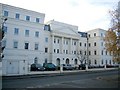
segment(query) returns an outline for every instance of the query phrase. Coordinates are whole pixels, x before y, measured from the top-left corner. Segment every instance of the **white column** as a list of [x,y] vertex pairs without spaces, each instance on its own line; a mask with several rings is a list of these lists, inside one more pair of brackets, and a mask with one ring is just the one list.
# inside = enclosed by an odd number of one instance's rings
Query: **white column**
[[63,47],[64,43],[64,37],[62,37],[61,40],[61,54],[63,54],[63,49],[64,45]]
[[72,54],[72,38],[70,38],[70,48],[69,53]]
[[54,45],[54,35],[52,35],[51,38],[51,48],[50,57],[50,61],[51,63],[53,59],[54,47],[53,49]]

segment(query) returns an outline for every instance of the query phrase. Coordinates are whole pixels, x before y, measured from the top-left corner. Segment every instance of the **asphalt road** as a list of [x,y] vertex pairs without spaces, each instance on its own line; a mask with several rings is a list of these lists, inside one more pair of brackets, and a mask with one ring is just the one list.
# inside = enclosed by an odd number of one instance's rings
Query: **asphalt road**
[[113,71],[92,72],[80,73],[80,72],[73,74],[62,75],[56,76],[41,77],[31,78],[15,79],[8,79],[4,80],[3,78],[2,82],[2,86],[3,90],[5,88],[118,88],[118,84],[120,84],[120,82],[118,80],[118,71],[116,70],[111,70]]

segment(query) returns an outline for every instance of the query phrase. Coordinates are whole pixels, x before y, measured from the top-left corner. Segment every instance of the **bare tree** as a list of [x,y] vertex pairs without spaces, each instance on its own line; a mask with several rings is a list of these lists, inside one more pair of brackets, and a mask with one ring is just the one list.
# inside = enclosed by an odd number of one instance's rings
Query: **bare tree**
[[81,64],[85,64],[86,56],[84,52],[86,51],[78,51],[78,53],[76,55]]

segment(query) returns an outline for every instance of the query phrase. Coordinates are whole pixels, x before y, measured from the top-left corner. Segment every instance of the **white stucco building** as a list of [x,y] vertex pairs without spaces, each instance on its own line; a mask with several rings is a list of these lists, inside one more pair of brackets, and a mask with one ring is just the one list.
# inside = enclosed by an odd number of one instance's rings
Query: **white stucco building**
[[[7,18],[6,24],[4,26],[5,36],[3,40],[2,41],[3,46],[5,46],[4,55],[4,57],[2,61],[3,75],[9,75],[18,74],[18,75],[22,74],[27,74],[30,70],[30,65],[35,62],[42,64],[45,62],[51,62],[55,64],[55,65],[66,64],[74,64],[78,65],[82,62],[80,62],[77,55],[79,52],[82,53],[84,52],[85,60],[88,52],[88,56],[89,64],[92,65],[103,65],[107,63],[108,64],[113,64],[111,56],[107,53],[104,47],[104,43],[103,38],[105,34],[106,31],[98,28],[98,29],[87,31],[89,32],[81,32],[78,31],[78,27],[74,25],[71,25],[64,23],[52,20],[48,22],[45,25],[44,22],[45,14],[33,11],[20,8],[4,4],[0,4],[0,14],[1,22],[2,24],[2,19]],[[87,33],[89,37],[88,42],[88,49],[87,46],[87,39],[86,37]]]

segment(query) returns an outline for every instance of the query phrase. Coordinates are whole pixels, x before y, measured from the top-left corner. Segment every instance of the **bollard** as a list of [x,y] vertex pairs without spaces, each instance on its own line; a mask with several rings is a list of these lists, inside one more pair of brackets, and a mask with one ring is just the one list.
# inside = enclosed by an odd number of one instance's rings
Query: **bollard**
[[60,68],[60,72],[63,72],[63,67],[61,63]]
[[88,71],[88,65],[86,63],[86,71]]
[[105,64],[104,69],[106,69],[106,65]]

